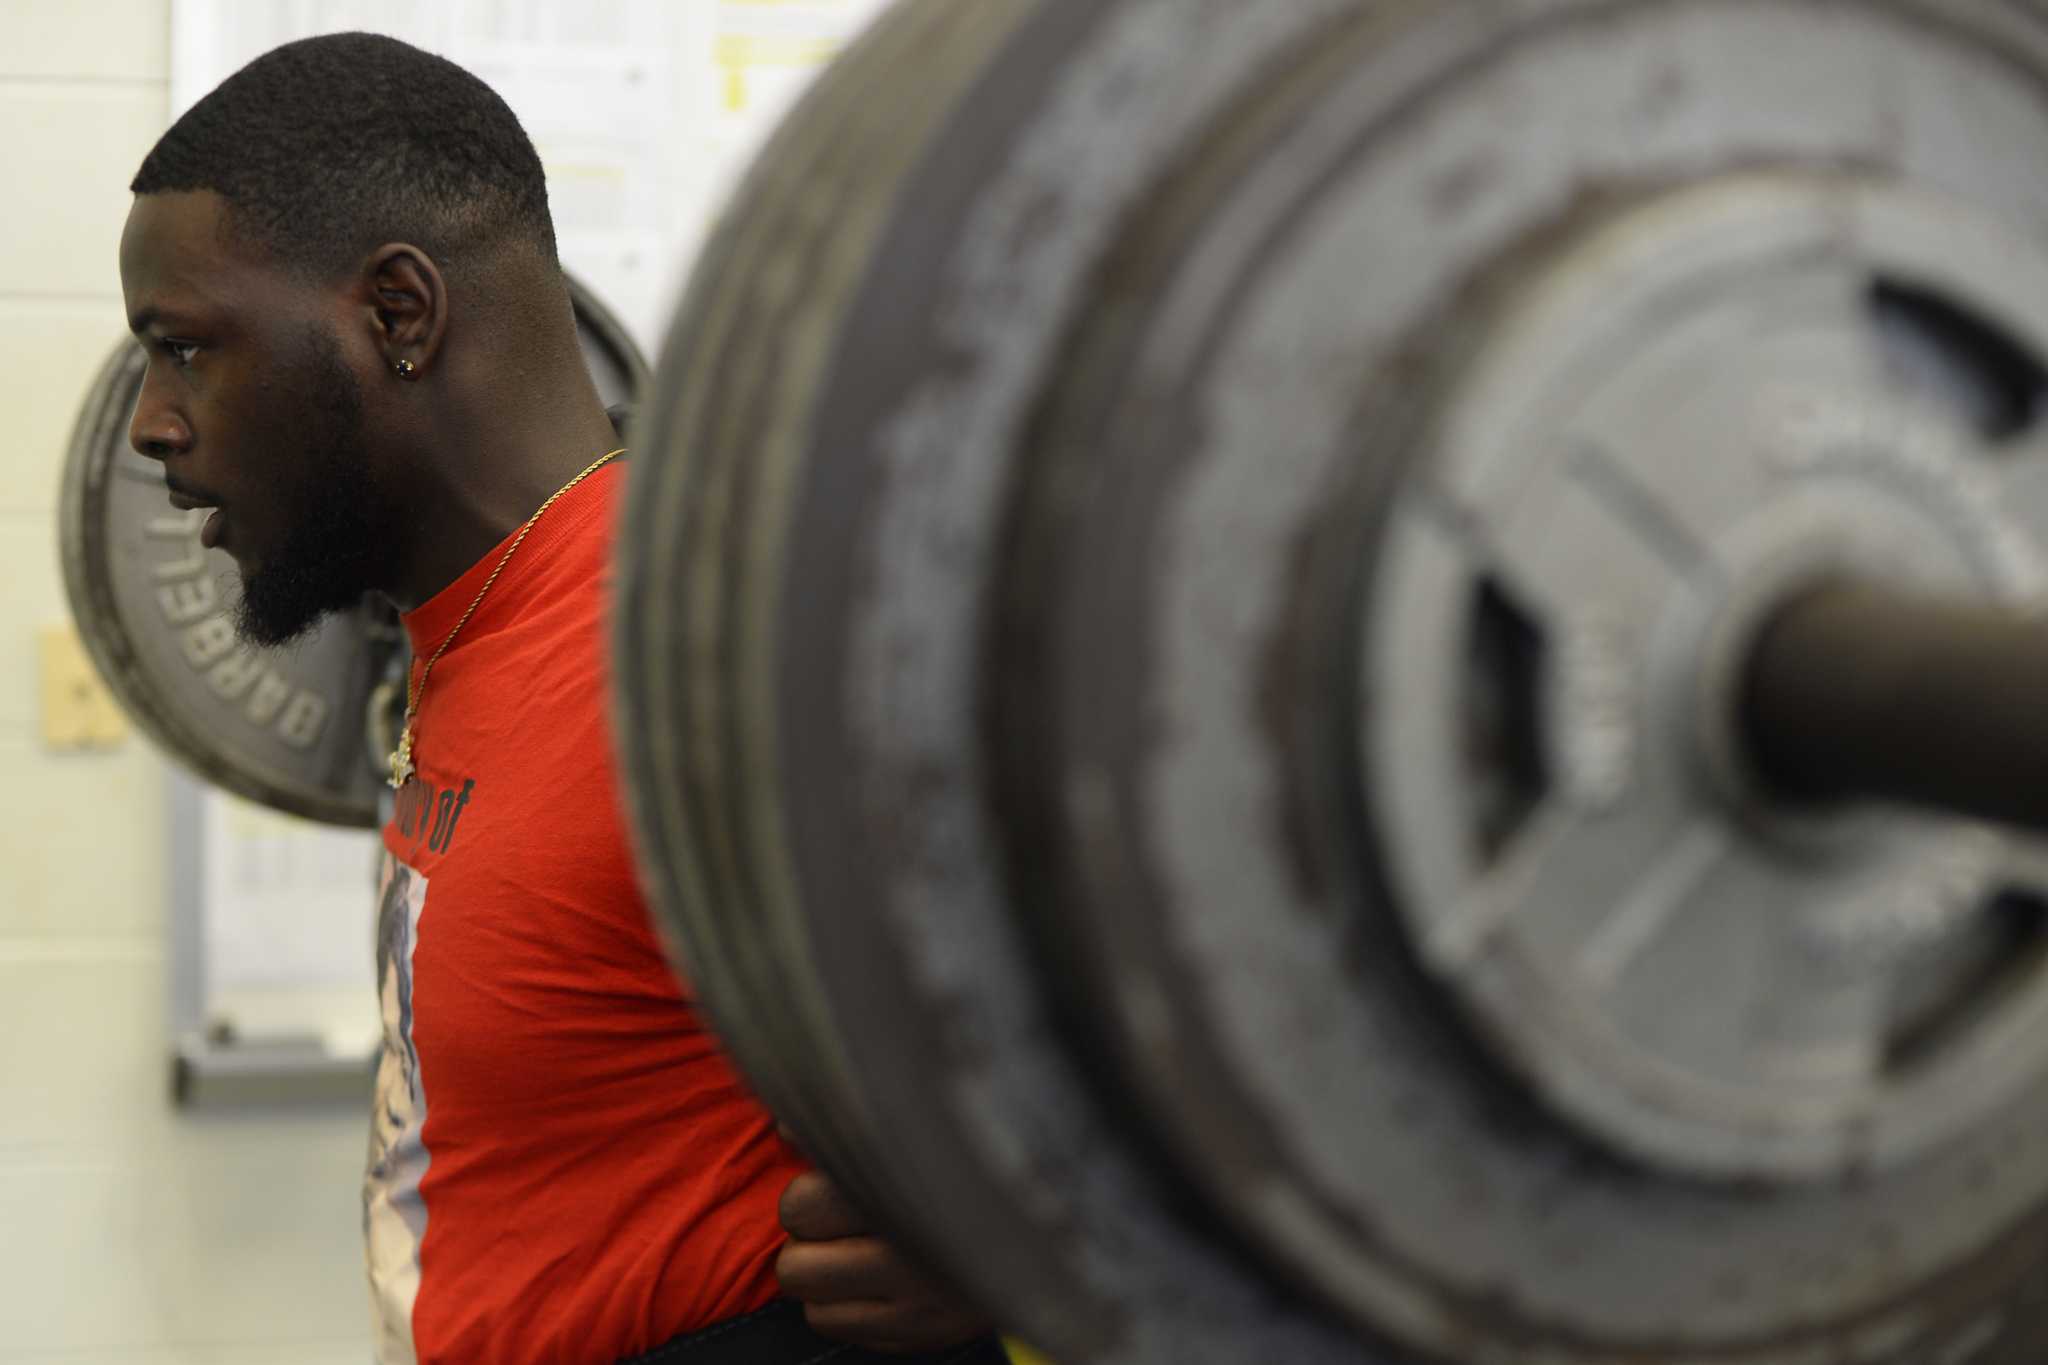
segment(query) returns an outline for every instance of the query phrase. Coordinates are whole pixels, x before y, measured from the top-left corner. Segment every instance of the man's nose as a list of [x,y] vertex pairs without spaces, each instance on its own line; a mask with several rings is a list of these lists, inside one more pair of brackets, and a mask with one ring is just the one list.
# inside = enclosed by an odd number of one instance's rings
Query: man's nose
[[187,422],[167,405],[153,401],[146,387],[131,419],[129,437],[130,444],[137,453],[160,461],[189,449],[191,444],[191,432]]

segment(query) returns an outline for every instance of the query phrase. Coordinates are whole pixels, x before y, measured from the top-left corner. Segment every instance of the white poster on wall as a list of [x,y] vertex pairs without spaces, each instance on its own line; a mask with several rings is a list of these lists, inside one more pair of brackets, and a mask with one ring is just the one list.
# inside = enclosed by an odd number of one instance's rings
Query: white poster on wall
[[373,952],[377,844],[372,833],[326,827],[269,810],[224,792],[209,789],[199,800],[200,925],[206,947],[202,1015],[190,1024],[228,1028],[242,1040],[311,1035],[336,1053],[365,1052],[375,1037],[376,1018]]
[[430,5],[401,0],[174,0],[171,106],[175,117],[245,62],[280,43],[325,32],[360,30],[386,33],[447,57],[478,74],[506,99],[532,138],[544,164],[563,262],[613,308],[651,357],[656,352],[697,249],[723,200],[767,132],[823,65],[884,7],[887,0],[448,0]]

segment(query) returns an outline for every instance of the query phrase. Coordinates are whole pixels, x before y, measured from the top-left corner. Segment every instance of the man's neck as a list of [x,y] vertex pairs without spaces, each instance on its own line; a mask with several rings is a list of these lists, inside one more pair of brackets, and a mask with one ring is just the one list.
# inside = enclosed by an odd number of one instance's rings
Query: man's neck
[[424,467],[430,471],[401,510],[401,560],[385,594],[403,611],[412,610],[447,587],[528,520],[551,497],[593,461],[620,445],[606,412],[586,379],[579,375],[553,396],[526,389],[516,410],[477,414],[478,421],[448,423],[442,438],[448,448],[437,451]]

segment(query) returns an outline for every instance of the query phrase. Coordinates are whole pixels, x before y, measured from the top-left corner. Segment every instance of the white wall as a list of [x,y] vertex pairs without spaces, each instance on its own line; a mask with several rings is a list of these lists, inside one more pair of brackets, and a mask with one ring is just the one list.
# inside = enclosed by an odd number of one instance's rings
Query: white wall
[[123,331],[115,251],[128,200],[125,184],[167,120],[169,0],[0,0],[0,183],[9,190],[0,230],[0,710],[0,1365],[362,1365],[369,1352],[356,1197],[366,1136],[363,1114],[180,1116],[168,1106],[163,763],[138,736],[108,755],[50,754],[39,741],[37,630],[67,620],[53,528],[59,467],[73,417],[95,369]]

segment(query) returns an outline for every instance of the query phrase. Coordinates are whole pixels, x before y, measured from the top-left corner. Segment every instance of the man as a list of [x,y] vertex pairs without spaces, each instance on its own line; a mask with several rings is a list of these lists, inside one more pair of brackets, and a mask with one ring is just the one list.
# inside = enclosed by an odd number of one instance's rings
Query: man
[[212,508],[202,538],[232,554],[242,574],[241,628],[250,641],[277,645],[373,590],[400,607],[416,654],[394,819],[387,827],[377,955],[385,1028],[363,1214],[381,1359],[390,1362],[685,1361],[852,1362],[867,1350],[938,1352],[937,1360],[1001,1359],[971,1313],[916,1273],[777,1137],[773,1120],[745,1094],[665,966],[634,883],[610,761],[601,612],[613,509],[622,481],[612,429],[578,350],[537,155],[507,106],[466,71],[395,41],[357,33],[295,43],[258,58],[179,119],[141,165],[119,260],[131,328],[150,356],[130,435],[136,450],[162,461],[174,505]]

